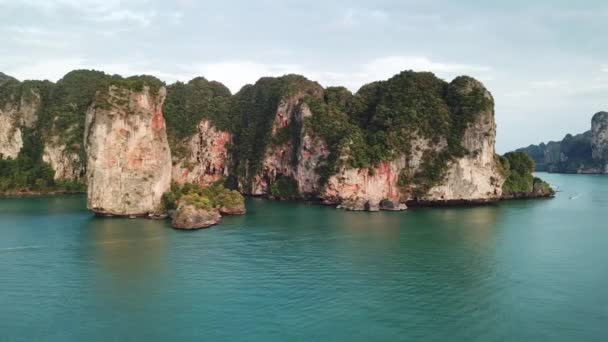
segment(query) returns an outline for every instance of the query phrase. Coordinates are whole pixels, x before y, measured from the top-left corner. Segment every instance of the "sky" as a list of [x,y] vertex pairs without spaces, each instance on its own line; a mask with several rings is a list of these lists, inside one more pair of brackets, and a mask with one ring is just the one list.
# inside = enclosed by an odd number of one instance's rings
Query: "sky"
[[73,69],[96,69],[123,75],[152,74],[167,82],[186,81],[198,76],[222,82],[234,92],[263,76],[275,76],[291,73],[301,74],[326,86],[343,85],[353,91],[372,81],[386,79],[403,70],[430,71],[448,81],[459,75],[470,75],[483,82],[496,99],[497,151],[501,153],[541,141],[560,140],[566,133],[579,133],[589,129],[592,114],[608,108],[608,2],[604,0],[529,0],[490,1],[406,0],[343,1],[317,0],[298,1],[244,0],[200,1],[190,0],[0,0],[0,71],[20,79],[48,79],[54,82]]

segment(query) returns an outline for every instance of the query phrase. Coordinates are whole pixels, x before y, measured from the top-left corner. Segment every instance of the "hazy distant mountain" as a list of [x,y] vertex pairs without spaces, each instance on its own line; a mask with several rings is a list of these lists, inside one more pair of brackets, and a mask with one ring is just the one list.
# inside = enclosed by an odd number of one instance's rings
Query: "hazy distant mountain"
[[599,112],[593,116],[592,123],[592,130],[576,135],[568,134],[560,141],[553,141],[530,146],[516,150],[527,153],[535,162],[537,171],[544,171],[558,173],[606,173],[607,159],[604,152],[608,147],[608,143],[605,138],[608,125],[608,112]]

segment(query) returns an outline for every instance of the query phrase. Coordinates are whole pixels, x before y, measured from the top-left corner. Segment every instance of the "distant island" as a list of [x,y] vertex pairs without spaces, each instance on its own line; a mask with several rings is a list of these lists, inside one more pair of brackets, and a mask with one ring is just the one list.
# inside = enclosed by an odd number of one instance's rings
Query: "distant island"
[[555,173],[586,174],[604,174],[608,173],[608,112],[598,112],[592,117],[591,124],[591,130],[580,134],[575,135],[567,134],[563,140],[557,142],[553,141],[518,149],[517,151],[525,153],[535,161],[536,165],[536,171],[543,171]]
[[313,201],[349,210],[403,210],[408,206],[486,203],[508,198],[549,197],[554,193],[548,184],[532,176],[535,162],[524,153],[516,152],[500,156],[495,153],[496,128],[493,96],[479,81],[467,76],[458,77],[449,83],[428,72],[405,71],[387,80],[367,84],[354,94],[342,87],[324,87],[299,75],[263,78],[233,94],[221,83],[198,77],[187,83],[166,84],[152,76],[123,77],[92,70],[75,70],[55,83],[47,81],[20,81],[0,73],[0,194],[54,193],[86,191],[88,208],[99,215],[137,217],[172,217],[174,227],[187,229],[205,227],[218,223],[222,215],[243,214],[245,210],[242,194],[269,198]]

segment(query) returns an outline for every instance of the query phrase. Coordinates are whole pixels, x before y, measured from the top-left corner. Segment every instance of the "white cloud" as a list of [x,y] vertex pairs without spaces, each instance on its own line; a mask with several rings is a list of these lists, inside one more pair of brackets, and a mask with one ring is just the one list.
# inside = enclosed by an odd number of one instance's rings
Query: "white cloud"
[[602,66],[601,64],[600,71],[603,72],[608,73],[608,64],[603,64]]
[[92,21],[105,22],[130,22],[138,24],[141,26],[149,26],[154,18],[158,15],[155,11],[136,12],[129,10],[117,10],[115,11],[110,11],[101,15],[97,16],[93,16],[90,18]]
[[485,75],[492,70],[489,67],[463,64],[437,62],[424,57],[393,56],[375,59],[357,68],[349,70],[320,70],[298,64],[272,64],[241,60],[201,64],[192,66],[186,65],[180,66],[181,73],[196,76],[200,75],[212,80],[217,80],[224,84],[233,92],[238,91],[243,85],[256,82],[260,78],[266,76],[279,76],[292,73],[301,74],[312,80],[317,81],[325,86],[344,86],[355,92],[362,85],[375,81],[387,79],[404,70],[425,71],[430,71],[449,80],[461,74],[471,74],[477,77]]
[[540,81],[535,81],[531,82],[531,86],[534,88],[541,89],[562,89],[568,86],[568,84],[566,81],[558,80],[542,80]]
[[37,80],[42,79],[47,79],[53,81],[58,80],[68,72],[75,69],[82,68],[83,62],[82,58],[70,58],[72,59],[48,60],[41,62],[30,64],[12,69],[6,69],[7,73],[21,80],[26,80],[33,79]]
[[79,57],[64,59],[51,59],[14,68],[8,68],[3,71],[21,80],[34,79],[46,79],[55,82],[71,71],[79,69],[90,69],[99,70],[109,74],[117,74],[126,77],[136,75],[151,75],[169,83],[179,80],[186,80],[191,75],[176,73],[158,69],[135,61],[131,63],[95,63]]
[[[128,2],[128,5],[119,0],[28,0],[16,1],[0,0],[0,5],[4,6],[15,7],[24,6],[31,10],[43,11],[54,15],[58,15],[65,10],[70,10],[82,13],[81,19],[98,22],[119,22],[134,23],[143,26],[148,26],[157,15],[154,11],[138,9],[147,4],[148,0],[133,0]],[[170,20],[175,20],[175,12],[167,14]]]
[[191,66],[183,65],[179,68],[191,75],[191,78],[197,76],[203,76],[210,80],[216,80],[221,82],[229,88],[233,93],[238,91],[241,87],[247,84],[255,83],[259,78],[267,76],[279,76],[291,73],[304,73],[303,67],[293,64],[267,64],[250,61],[244,61],[234,60],[214,63],[200,64]]
[[358,9],[350,8],[340,15],[336,21],[335,26],[342,29],[351,29],[364,24],[368,23],[372,23],[377,24],[388,20],[388,15],[385,11],[377,9]]

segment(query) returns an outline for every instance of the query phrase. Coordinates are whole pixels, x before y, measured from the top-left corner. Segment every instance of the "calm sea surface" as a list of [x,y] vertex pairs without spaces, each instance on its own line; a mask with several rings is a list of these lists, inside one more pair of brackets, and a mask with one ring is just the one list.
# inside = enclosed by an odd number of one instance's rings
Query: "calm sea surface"
[[171,340],[320,341],[608,341],[608,176],[545,175],[541,176],[563,191],[553,200],[515,201],[477,208],[415,209],[407,212],[353,213],[312,205],[249,200],[247,216],[226,218],[220,227],[192,232],[173,231],[165,221],[96,218],[86,211],[84,196],[0,200],[0,341],[167,341]]

